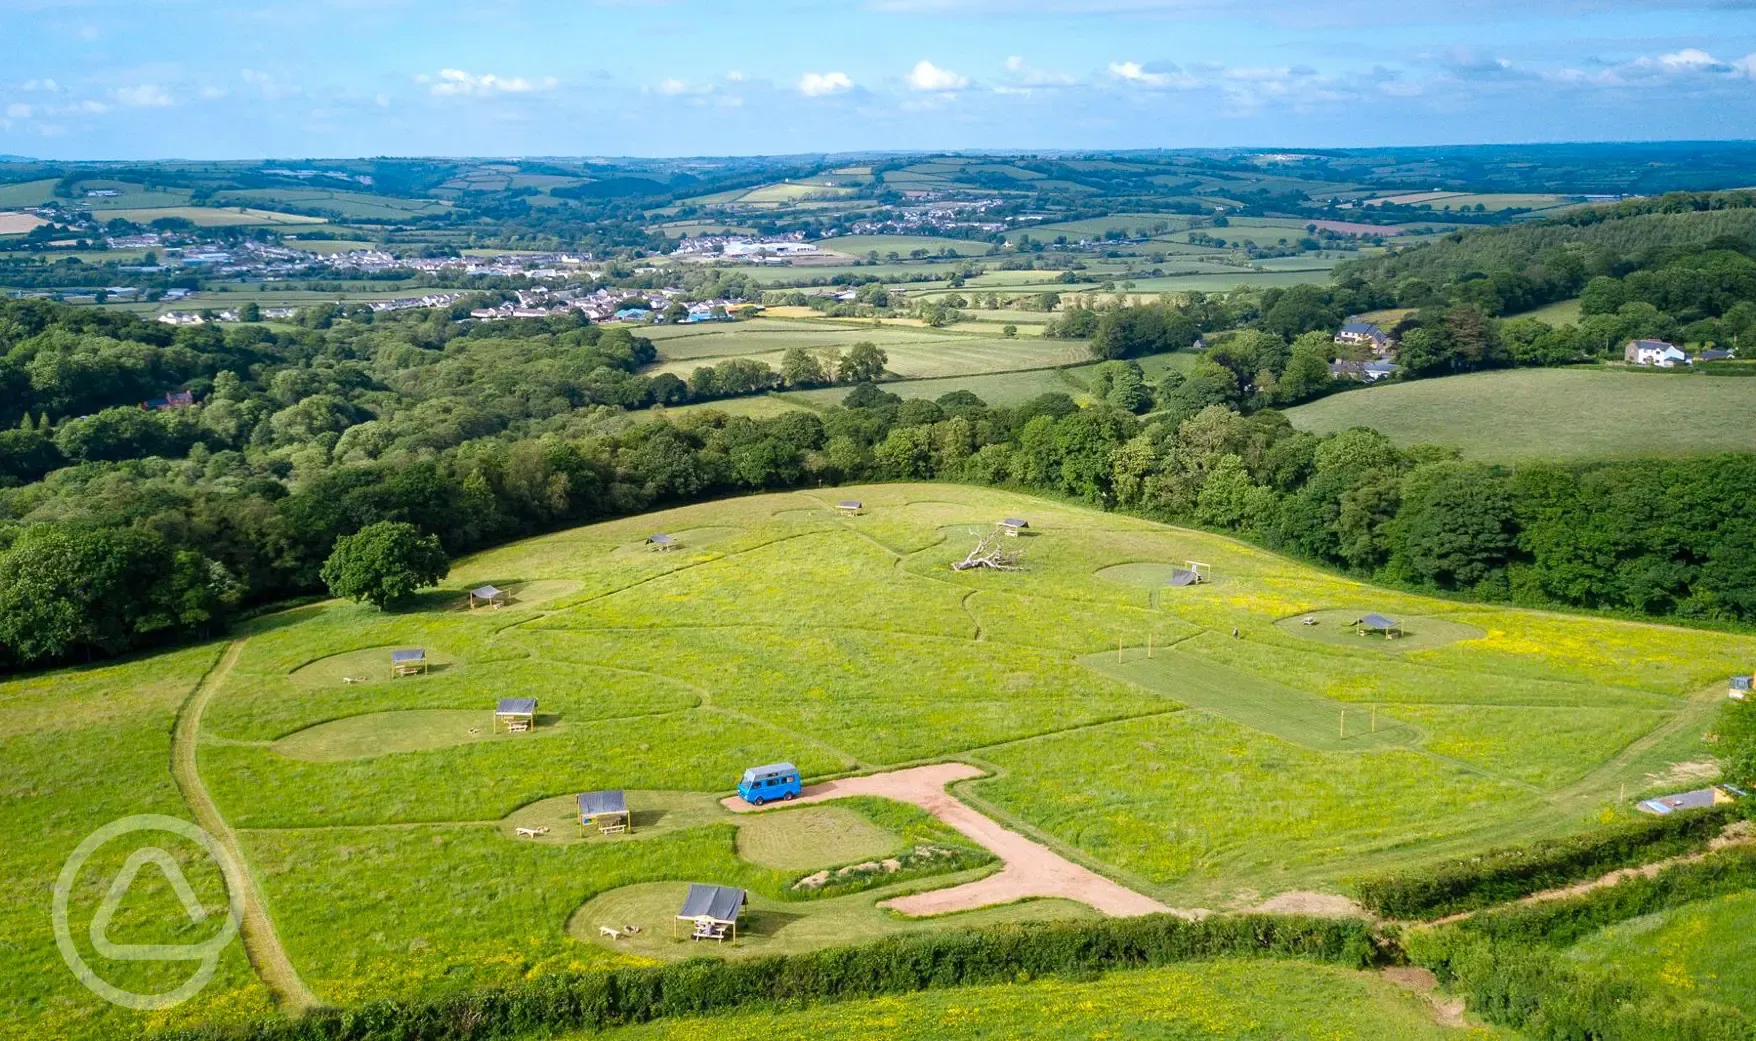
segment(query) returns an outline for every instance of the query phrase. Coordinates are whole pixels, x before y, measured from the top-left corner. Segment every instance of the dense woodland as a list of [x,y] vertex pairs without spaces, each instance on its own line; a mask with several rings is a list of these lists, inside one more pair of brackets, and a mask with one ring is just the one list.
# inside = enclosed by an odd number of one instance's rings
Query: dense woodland
[[[907,403],[863,381],[840,408],[757,421],[709,412],[636,422],[623,408],[650,401],[655,380],[633,374],[652,347],[621,329],[457,326],[445,313],[276,334],[258,327],[164,329],[117,316],[30,301],[0,307],[0,397],[6,411],[0,447],[0,639],[13,666],[79,659],[219,631],[239,609],[321,590],[320,569],[339,538],[380,520],[404,521],[433,536],[453,555],[530,534],[665,505],[748,491],[859,480],[936,478],[1011,486],[1237,533],[1306,559],[1391,582],[1488,598],[1724,621],[1756,619],[1756,532],[1745,503],[1756,474],[1751,457],[1504,470],[1460,462],[1441,450],[1401,448],[1365,429],[1322,438],[1296,431],[1272,409],[1277,381],[1297,378],[1319,339],[1248,330],[1211,349],[1190,374],[1150,386],[1126,359],[1099,367],[1091,408],[1053,394],[1016,408],[990,408],[967,392]],[[137,403],[182,386],[197,391],[197,406],[156,412]]]

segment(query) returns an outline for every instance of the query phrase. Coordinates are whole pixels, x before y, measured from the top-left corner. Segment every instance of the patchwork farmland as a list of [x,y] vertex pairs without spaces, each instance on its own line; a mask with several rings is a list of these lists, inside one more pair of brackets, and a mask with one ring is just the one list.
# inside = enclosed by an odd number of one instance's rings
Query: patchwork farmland
[[[757,496],[670,510],[518,542],[456,563],[444,587],[391,614],[335,601],[296,607],[243,624],[230,641],[113,664],[27,676],[0,683],[5,788],[34,794],[0,803],[8,878],[51,877],[73,842],[121,813],[189,806],[234,848],[252,882],[245,955],[233,947],[203,994],[148,1025],[241,1022],[284,1005],[426,998],[563,971],[665,963],[702,951],[670,936],[688,882],[748,890],[738,943],[707,946],[732,959],[971,926],[1095,917],[1078,899],[985,903],[979,886],[955,913],[920,919],[888,908],[894,901],[996,877],[1028,854],[990,848],[979,819],[1148,903],[1181,911],[1349,909],[1357,875],[1602,825],[1711,754],[1703,739],[1728,676],[1756,656],[1756,637],[1442,601],[1347,581],[1229,539],[1001,491],[899,484]],[[851,1037],[879,1016],[904,1036],[981,1036],[994,1017],[935,1033],[950,1004],[1001,1017],[1011,1000],[1109,1005],[1171,1038],[1243,1017],[1286,1025],[1275,1036],[1425,1035],[1435,1029],[1424,1001],[1355,972],[1268,961],[1233,967],[1222,962],[995,993],[953,992],[838,1006],[812,1032]],[[17,886],[0,901],[0,1018],[31,1033],[94,1038],[141,1022],[91,999],[61,966],[37,889]],[[859,796],[735,814],[721,804],[746,766],[786,760],[811,783],[940,763],[966,773],[941,801]],[[949,566],[1002,517],[1027,518],[1023,570],[954,572]],[[634,820],[625,834],[580,827],[572,798],[594,789],[624,789]],[[785,1012],[714,1021],[720,1037],[805,1029]],[[498,733],[492,711],[500,697],[536,697],[535,730]],[[1375,611],[1399,620],[1406,643],[1360,633],[1353,621]],[[175,894],[157,884],[134,922],[142,942]],[[391,650],[423,649],[425,673],[392,679]],[[511,594],[505,607],[468,609],[465,591],[488,583]],[[1208,565],[1201,585],[1164,587],[1162,576],[1192,559]],[[74,936],[84,937],[101,885],[74,893]],[[680,1020],[643,1028],[635,1036],[697,1036]],[[219,879],[192,871],[198,894],[214,903]],[[646,547],[655,530],[681,544],[670,553]]]

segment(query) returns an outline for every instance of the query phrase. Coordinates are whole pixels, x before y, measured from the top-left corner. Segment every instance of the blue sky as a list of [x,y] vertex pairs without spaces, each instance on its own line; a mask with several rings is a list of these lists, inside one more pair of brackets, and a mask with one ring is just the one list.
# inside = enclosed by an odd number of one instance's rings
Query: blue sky
[[0,153],[71,159],[309,157],[376,155],[713,155],[890,149],[1388,145],[1561,140],[1756,138],[1756,0],[1254,0],[766,0],[762,4],[667,0],[0,0]]

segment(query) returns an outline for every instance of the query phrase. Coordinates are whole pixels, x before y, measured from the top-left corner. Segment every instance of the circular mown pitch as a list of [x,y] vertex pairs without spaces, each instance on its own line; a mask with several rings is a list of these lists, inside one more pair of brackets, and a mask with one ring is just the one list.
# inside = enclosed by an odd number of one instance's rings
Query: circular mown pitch
[[[295,732],[273,743],[272,748],[281,756],[311,762],[332,762],[368,758],[397,753],[452,747],[495,738],[494,715],[490,710],[441,709],[414,709],[369,713],[325,722]],[[520,734],[511,736],[528,739],[530,735]]]
[[[301,686],[318,687],[336,687],[416,680],[419,674],[393,680],[391,674],[391,651],[419,646],[412,644],[372,647],[329,656],[299,667],[290,674],[290,679]],[[454,675],[466,666],[446,653],[430,647],[425,647],[427,675]]]
[[1482,638],[1486,633],[1476,626],[1432,616],[1417,616],[1381,611],[1402,626],[1401,635],[1387,639],[1381,632],[1361,635],[1356,622],[1367,614],[1370,609],[1347,608],[1315,611],[1280,619],[1275,622],[1277,629],[1296,637],[1334,646],[1397,653],[1430,649],[1458,642]]
[[847,808],[831,806],[810,806],[792,810],[783,810],[751,815],[742,821],[737,841],[738,855],[760,866],[784,870],[806,870],[837,866],[896,853],[902,846],[900,837]]
[[[1094,572],[1097,577],[1120,584],[1148,590],[1167,589],[1174,592],[1185,592],[1194,587],[1174,587],[1170,585],[1174,571],[1183,569],[1185,565],[1162,562],[1131,562],[1106,567]],[[1205,572],[1201,585],[1213,584],[1216,580]]]

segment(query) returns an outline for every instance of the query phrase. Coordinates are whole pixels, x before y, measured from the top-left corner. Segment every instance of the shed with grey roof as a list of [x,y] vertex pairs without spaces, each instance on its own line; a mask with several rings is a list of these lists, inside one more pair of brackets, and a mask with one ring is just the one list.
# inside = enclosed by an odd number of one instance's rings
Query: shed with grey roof
[[858,515],[862,513],[863,509],[863,502],[858,500],[841,500],[836,505],[836,509],[840,512],[846,515]]
[[[695,924],[691,939],[712,939],[722,941],[729,936],[735,944],[737,920],[748,898],[745,889],[706,884],[691,883],[683,904],[676,916],[676,921],[690,921]],[[672,931],[675,937],[675,921]]]
[[497,732],[503,725],[508,732],[524,732],[534,729],[538,700],[534,698],[503,698],[498,701],[495,713],[495,727]]
[[1355,623],[1360,636],[1381,633],[1388,639],[1403,635],[1403,630],[1399,622],[1379,613],[1369,613]]
[[428,664],[424,649],[400,649],[391,651],[391,678],[427,672]]
[[1001,527],[1007,536],[1018,536],[1021,531],[1030,529],[1030,525],[1026,519],[1013,517],[1002,520]]
[[604,835],[631,829],[632,818],[623,789],[582,792],[577,797],[581,825],[589,827],[596,824]]

